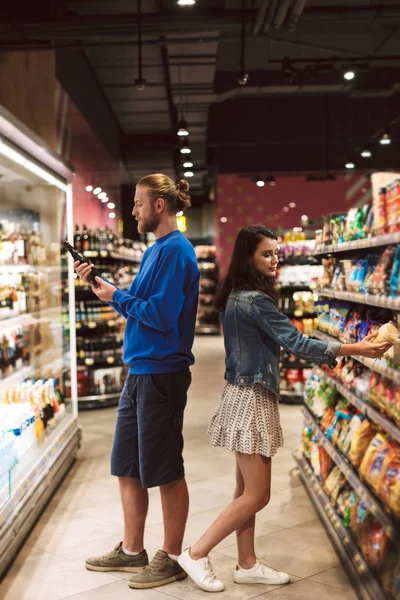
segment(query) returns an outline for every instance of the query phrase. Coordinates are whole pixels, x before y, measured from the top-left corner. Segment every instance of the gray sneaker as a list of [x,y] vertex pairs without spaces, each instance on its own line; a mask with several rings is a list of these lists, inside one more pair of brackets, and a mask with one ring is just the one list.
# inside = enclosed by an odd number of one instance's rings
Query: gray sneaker
[[148,556],[146,550],[144,550],[135,556],[129,556],[124,553],[122,549],[122,541],[114,549],[114,550],[97,558],[90,558],[86,560],[85,565],[88,570],[97,571],[120,571],[136,573],[140,571],[148,565]]
[[174,581],[181,580],[187,577],[187,574],[178,563],[171,559],[168,554],[161,550],[158,550],[149,565],[145,567],[142,571],[133,576],[129,580],[129,587],[136,589],[144,589],[158,587]]

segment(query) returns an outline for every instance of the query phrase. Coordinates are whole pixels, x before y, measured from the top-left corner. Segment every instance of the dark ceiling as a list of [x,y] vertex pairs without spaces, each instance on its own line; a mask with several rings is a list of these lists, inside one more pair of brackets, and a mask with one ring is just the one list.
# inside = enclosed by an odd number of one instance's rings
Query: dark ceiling
[[[135,80],[138,76],[138,2],[131,0],[38,0],[23,9],[20,2],[3,2],[0,9],[0,50],[11,51],[56,49],[57,77],[116,159],[122,160],[128,173],[134,180],[148,172],[162,170],[176,177],[180,167],[179,138],[175,135],[180,116],[188,121],[195,175],[191,184],[200,194],[206,192],[217,172],[275,175],[286,173],[322,173],[342,171],[347,157],[352,154],[357,166],[364,169],[400,167],[400,2],[382,2],[322,0],[197,0],[196,6],[178,6],[176,0],[141,0],[141,15],[143,75],[147,84],[142,91],[136,90]],[[389,126],[393,143],[384,147],[378,143],[379,136]],[[349,83],[343,77],[343,69],[351,64],[357,76]],[[372,159],[361,159],[359,153],[365,143],[371,143]],[[245,31],[244,68],[241,64],[241,32]],[[242,71],[249,75],[247,85],[239,85],[237,80]]]

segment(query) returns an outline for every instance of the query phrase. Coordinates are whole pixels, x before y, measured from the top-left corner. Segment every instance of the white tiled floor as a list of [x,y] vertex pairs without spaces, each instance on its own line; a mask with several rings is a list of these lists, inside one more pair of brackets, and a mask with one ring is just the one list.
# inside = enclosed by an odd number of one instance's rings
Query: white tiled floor
[[[109,458],[117,409],[81,413],[80,419],[83,430],[83,444],[77,461],[29,537],[0,587],[0,598],[4,600],[57,600],[63,598],[78,600],[99,600],[111,598],[121,600],[167,600],[173,598],[184,600],[206,599],[205,593],[198,589],[189,579],[152,590],[141,591],[129,589],[126,580],[130,574],[89,572],[84,567],[84,558],[109,551],[121,539],[122,515],[116,480],[109,475]],[[273,460],[272,498],[270,504],[257,517],[257,550],[273,567],[290,572],[294,583],[282,588],[259,585],[237,585],[232,582],[231,572],[235,565],[236,550],[234,534],[223,541],[213,553],[212,558],[216,573],[226,582],[226,591],[217,596],[222,600],[265,598],[273,600],[357,600],[299,479],[291,453],[300,441],[302,418],[298,407],[281,405],[281,417],[286,443]],[[185,419],[185,462],[191,501],[185,544],[192,543],[205,529],[231,499],[233,490],[234,458],[230,453],[211,447],[206,432],[209,420],[223,388],[223,344],[221,338],[198,337],[195,346],[196,361]],[[146,533],[146,548],[151,556],[162,543],[162,514],[157,490],[152,490]]]

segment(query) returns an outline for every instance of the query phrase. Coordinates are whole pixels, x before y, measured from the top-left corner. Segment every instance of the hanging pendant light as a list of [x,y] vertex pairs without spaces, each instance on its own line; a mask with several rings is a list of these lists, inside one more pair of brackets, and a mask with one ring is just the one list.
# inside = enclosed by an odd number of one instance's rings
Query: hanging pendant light
[[137,17],[138,39],[138,77],[134,80],[136,90],[140,91],[144,90],[147,83],[142,74],[142,38],[141,15],[141,0],[137,0]]
[[181,146],[180,151],[181,154],[190,154],[191,152],[190,145],[189,147],[188,141],[185,141],[183,145]]
[[177,135],[181,137],[184,137],[189,135],[189,132],[186,120],[182,118],[179,122],[178,125]]

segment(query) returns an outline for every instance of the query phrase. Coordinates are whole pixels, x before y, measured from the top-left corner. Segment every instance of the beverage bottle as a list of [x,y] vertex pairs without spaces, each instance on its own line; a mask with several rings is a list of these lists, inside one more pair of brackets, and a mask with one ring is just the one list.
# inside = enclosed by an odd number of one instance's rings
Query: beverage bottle
[[76,225],[75,233],[74,238],[74,246],[78,252],[82,250],[82,237],[79,229],[79,225]]
[[82,236],[82,248],[83,252],[89,251],[90,249],[90,244],[89,233],[86,227],[86,225],[83,225]]
[[[74,259],[75,261],[79,261],[81,263],[87,263],[90,262],[86,259],[84,257],[81,253],[77,252],[75,248],[71,246],[66,240],[63,245],[70,253]],[[90,282],[95,285],[96,284],[95,279],[96,276],[101,276],[101,274],[98,270],[93,267],[92,268],[91,272],[88,278],[89,282]]]

